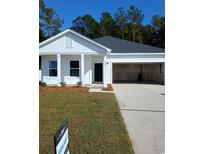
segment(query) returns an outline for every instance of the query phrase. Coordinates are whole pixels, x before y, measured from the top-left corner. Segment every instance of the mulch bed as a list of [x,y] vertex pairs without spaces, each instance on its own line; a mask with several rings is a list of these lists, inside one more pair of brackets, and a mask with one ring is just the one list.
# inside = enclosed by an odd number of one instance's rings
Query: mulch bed
[[39,87],[39,91],[41,92],[42,91],[75,91],[84,92],[88,92],[89,90],[89,88],[80,86],[69,86],[61,87],[53,86],[50,86],[46,87]]
[[113,91],[113,88],[111,84],[108,84],[106,88],[103,88],[103,91]]

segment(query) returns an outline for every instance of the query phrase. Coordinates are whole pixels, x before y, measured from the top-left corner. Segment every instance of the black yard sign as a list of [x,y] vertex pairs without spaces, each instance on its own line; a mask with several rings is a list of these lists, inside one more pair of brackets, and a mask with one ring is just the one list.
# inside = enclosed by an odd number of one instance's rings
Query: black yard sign
[[69,154],[69,144],[68,129],[68,120],[66,119],[60,127],[55,136],[54,136],[55,152],[57,154]]

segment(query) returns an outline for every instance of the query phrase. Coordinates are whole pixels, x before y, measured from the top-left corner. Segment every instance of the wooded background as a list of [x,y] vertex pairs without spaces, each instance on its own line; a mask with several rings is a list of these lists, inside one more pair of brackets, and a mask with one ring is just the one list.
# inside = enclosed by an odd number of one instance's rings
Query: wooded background
[[[108,12],[102,12],[101,17],[98,23],[91,15],[87,14],[83,16],[79,16],[72,21],[72,26],[69,28],[86,36],[92,39],[105,36],[112,36],[114,37],[141,43],[162,48],[165,48],[165,17],[157,15],[153,15],[152,19],[150,24],[144,25],[142,24],[144,17],[143,12],[136,6],[132,5],[127,11],[122,7],[118,8],[113,16]],[[53,8],[48,8],[43,1],[44,0],[39,0],[39,43],[61,32],[61,28],[65,21],[58,16]]]

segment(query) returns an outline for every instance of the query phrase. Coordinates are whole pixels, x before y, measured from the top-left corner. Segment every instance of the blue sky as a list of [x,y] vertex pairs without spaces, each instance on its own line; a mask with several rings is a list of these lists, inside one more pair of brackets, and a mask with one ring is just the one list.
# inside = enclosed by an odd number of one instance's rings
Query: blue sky
[[101,13],[106,11],[114,15],[114,14],[118,8],[122,6],[127,10],[130,6],[134,4],[136,6],[140,9],[141,9],[144,14],[144,19],[143,24],[149,24],[153,15],[157,15],[156,14],[164,16],[165,14],[165,0],[44,0],[46,6],[54,8],[57,13],[60,17],[60,18],[64,19],[64,24],[62,28],[62,30],[69,28],[72,24],[72,21],[78,16],[82,16],[86,14],[90,14],[97,20],[95,21],[99,21],[101,16]]

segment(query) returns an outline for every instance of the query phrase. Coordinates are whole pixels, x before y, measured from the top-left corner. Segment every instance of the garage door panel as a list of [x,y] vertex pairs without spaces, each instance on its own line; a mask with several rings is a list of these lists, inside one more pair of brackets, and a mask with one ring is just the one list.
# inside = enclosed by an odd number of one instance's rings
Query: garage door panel
[[[160,64],[113,64],[113,81],[114,83],[121,82],[126,82],[124,83],[133,82],[139,82],[139,75],[142,74],[142,81],[149,81],[164,82],[164,70],[160,72]],[[164,69],[164,66],[163,67]]]

